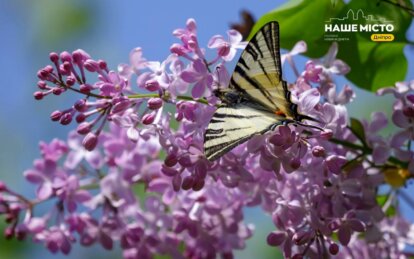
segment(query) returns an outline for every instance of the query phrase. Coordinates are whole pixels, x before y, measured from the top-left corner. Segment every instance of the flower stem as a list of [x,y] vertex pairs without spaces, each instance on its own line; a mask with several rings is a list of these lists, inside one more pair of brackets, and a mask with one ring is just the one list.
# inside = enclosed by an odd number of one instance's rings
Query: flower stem
[[[331,138],[329,141],[336,144],[339,144],[345,147],[356,150],[360,150],[361,151],[365,154],[372,154],[373,150],[371,148],[367,147],[363,147],[363,146],[352,143],[342,140],[334,138]],[[392,156],[387,160],[393,164],[401,166],[402,168],[406,168],[408,167],[408,163],[406,162],[404,162]]]
[[[159,95],[158,93],[155,93],[151,94],[138,94],[128,95],[127,97],[131,99],[148,98],[152,98],[159,97]],[[195,99],[189,96],[184,96],[181,95],[177,96],[177,98],[178,100],[193,101],[208,105],[209,104],[207,100],[205,99]]]

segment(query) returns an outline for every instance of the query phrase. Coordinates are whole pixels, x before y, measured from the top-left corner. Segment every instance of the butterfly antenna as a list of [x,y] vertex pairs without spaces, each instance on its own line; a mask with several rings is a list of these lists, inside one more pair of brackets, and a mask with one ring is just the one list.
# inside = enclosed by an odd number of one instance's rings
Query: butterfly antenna
[[312,121],[323,124],[322,123],[321,121],[309,116],[305,115],[299,115],[295,123],[301,126],[317,129],[323,131],[325,130],[317,126],[306,124],[301,123],[300,121],[303,120],[307,120]]

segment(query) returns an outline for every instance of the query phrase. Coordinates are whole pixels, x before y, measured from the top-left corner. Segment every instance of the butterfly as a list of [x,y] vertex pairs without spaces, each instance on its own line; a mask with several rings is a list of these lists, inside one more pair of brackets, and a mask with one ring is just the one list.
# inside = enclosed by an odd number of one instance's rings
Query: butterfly
[[280,54],[279,33],[279,25],[275,20],[264,25],[251,39],[242,53],[231,77],[228,88],[216,91],[216,95],[221,99],[222,103],[217,109],[209,123],[204,135],[204,152],[207,159],[212,161],[217,159],[235,147],[245,142],[257,134],[263,134],[268,131],[273,130],[279,125],[284,125],[292,123],[322,130],[321,128],[311,125],[305,125],[300,122],[305,119],[320,122],[313,118],[299,113],[297,105],[291,101],[291,93],[288,89],[287,84],[282,78],[282,70]]

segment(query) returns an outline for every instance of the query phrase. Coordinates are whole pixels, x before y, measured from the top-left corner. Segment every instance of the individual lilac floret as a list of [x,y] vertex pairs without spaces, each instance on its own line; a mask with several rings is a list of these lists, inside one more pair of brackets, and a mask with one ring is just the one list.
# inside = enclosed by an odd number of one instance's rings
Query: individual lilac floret
[[302,74],[305,80],[316,83],[320,81],[320,73],[322,72],[322,68],[319,67],[319,68],[316,67],[313,61],[309,61],[306,63],[305,70]]
[[188,19],[186,24],[186,28],[174,30],[173,35],[180,39],[182,42],[182,44],[175,44],[171,47],[171,51],[179,56],[182,56],[192,61],[194,59],[187,54],[194,53],[197,57],[203,59],[204,57],[203,51],[200,48],[197,37],[196,32],[197,34],[197,28],[196,23],[193,18]]
[[286,60],[292,68],[296,76],[299,76],[299,73],[294,62],[293,61],[293,56],[298,55],[307,51],[307,46],[306,42],[302,41],[298,41],[294,46],[289,52],[281,55],[281,64],[283,65]]
[[324,61],[315,61],[316,68],[322,68],[322,73],[320,79],[325,82],[327,82],[331,81],[332,75],[343,75],[347,74],[350,70],[350,67],[345,63],[341,60],[336,58],[338,51],[338,46],[337,42],[333,42],[326,55],[323,60]]
[[242,36],[238,31],[234,30],[230,30],[227,32],[228,38],[228,40],[225,40],[223,36],[219,35],[216,35],[211,38],[208,44],[208,47],[217,49],[218,53],[218,56],[222,58],[224,61],[228,62],[232,60],[235,56],[237,51],[237,49],[243,49],[245,48],[247,44],[246,42],[242,42]]
[[181,78],[186,82],[190,83],[194,83],[194,86],[192,90],[192,96],[195,98],[199,98],[203,96],[209,96],[211,93],[211,88],[213,81],[213,77],[206,66],[207,66],[203,60],[197,59],[192,63],[191,67],[181,73]]

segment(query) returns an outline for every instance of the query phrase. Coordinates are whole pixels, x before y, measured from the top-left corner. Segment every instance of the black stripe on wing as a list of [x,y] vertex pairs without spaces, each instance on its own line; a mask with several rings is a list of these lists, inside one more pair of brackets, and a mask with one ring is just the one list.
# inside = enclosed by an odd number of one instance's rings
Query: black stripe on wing
[[205,154],[206,156],[209,161],[213,161],[217,159],[238,145],[243,143],[250,139],[253,135],[247,135],[249,136],[245,136],[242,138],[227,142],[220,143],[216,145],[205,148]]

